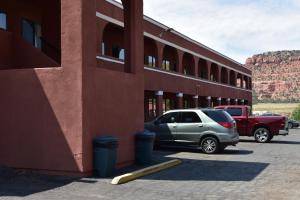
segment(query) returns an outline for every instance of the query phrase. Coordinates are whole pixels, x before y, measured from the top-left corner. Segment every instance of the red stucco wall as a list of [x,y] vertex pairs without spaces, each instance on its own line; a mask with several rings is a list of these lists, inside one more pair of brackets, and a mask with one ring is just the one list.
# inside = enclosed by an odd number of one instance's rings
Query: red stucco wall
[[[101,54],[100,47],[104,27],[107,23],[95,16],[96,10],[123,21],[123,15],[122,10],[108,3],[104,0],[61,0],[61,11],[57,10],[53,13],[48,10],[44,13],[38,8],[35,0],[25,1],[20,6],[17,0],[1,1],[0,5],[8,11],[8,32],[0,32],[0,40],[7,48],[0,47],[0,64],[10,66],[10,69],[0,70],[0,132],[0,165],[59,173],[84,175],[92,173],[92,141],[95,136],[106,135],[112,135],[118,137],[120,141],[117,165],[119,167],[131,164],[134,160],[134,134],[143,130],[144,118],[144,90],[156,91],[162,90],[172,96],[179,92],[189,95],[213,96],[217,97],[251,99],[251,92],[227,87],[214,85],[155,72],[144,71],[143,33],[144,29],[154,34],[160,33],[161,29],[143,21],[142,16],[142,0],[126,0],[127,11],[131,10],[130,15],[126,14],[125,21],[128,26],[124,29],[126,37],[124,45],[128,50],[126,56],[127,61],[125,65],[97,60],[96,56]],[[20,39],[20,20],[22,16],[42,23],[45,28],[45,37],[56,47],[61,50],[61,63],[56,62],[52,51],[46,51],[46,55],[30,46]],[[202,53],[207,56],[232,67],[249,73],[232,62],[199,47],[174,35],[166,35],[166,39],[186,48]],[[158,54],[162,54],[163,44],[156,42]],[[183,52],[178,50],[178,62],[182,64]],[[43,1],[45,8],[51,8],[51,0]],[[57,17],[61,15],[61,23],[57,23]]]
[[[83,131],[82,124],[82,42],[82,32],[78,31],[81,27],[82,11],[81,0],[61,0],[61,7],[64,12],[61,17],[62,25],[61,35],[62,39],[62,58],[61,68],[29,69],[13,69],[0,71],[0,108],[1,112],[0,119],[1,126],[0,143],[0,165],[4,165],[12,167],[55,172],[57,173],[76,174],[83,172],[82,155],[82,135]],[[16,27],[10,27],[9,30],[19,33]],[[46,64],[34,67],[54,67]]]

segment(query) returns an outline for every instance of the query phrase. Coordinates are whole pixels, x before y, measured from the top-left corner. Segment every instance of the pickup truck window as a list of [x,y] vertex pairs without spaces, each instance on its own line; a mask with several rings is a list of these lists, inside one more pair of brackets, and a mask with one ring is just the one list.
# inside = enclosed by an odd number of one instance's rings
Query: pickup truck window
[[242,116],[242,109],[240,108],[227,108],[223,110],[227,112],[232,116]]

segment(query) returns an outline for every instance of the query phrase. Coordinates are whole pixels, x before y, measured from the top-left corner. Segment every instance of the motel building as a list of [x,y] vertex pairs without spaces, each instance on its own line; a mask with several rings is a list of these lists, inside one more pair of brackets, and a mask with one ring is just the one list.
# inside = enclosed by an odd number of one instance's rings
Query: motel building
[[239,63],[223,55],[148,17],[143,15],[143,0],[125,0],[120,4],[112,0],[0,0],[0,148],[0,166],[4,166],[35,171],[43,173],[85,176],[91,174],[93,169],[93,148],[92,141],[96,136],[111,135],[119,138],[117,167],[128,166],[134,162],[134,135],[143,130],[145,121],[151,120],[170,109],[202,107],[211,107],[219,105],[252,105],[251,72]]

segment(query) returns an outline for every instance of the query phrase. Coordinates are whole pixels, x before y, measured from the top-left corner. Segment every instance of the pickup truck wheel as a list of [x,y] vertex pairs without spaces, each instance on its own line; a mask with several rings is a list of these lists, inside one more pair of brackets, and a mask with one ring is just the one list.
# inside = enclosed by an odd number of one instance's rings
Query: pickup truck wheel
[[220,145],[216,138],[211,137],[207,137],[205,138],[201,141],[201,148],[204,153],[209,154],[213,154],[218,152],[220,147]]
[[264,143],[268,142],[272,139],[271,136],[270,131],[266,128],[257,128],[254,133],[255,140],[260,143]]

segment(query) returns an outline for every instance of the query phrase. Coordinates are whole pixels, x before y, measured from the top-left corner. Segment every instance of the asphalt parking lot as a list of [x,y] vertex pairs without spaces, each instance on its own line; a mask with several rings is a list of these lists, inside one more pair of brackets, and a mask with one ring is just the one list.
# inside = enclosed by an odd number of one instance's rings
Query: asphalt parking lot
[[300,129],[295,130],[291,130],[289,136],[283,136],[275,137],[270,144],[259,144],[254,142],[252,138],[241,137],[241,142],[235,147],[229,147],[223,154],[213,155],[206,155],[195,149],[163,148],[155,152],[155,157],[179,158],[183,160],[182,164],[171,169],[154,174],[126,184],[116,186],[110,184],[111,179],[97,179],[93,178],[75,179],[64,177],[52,177],[28,174],[14,171],[7,169],[0,169],[0,199],[30,199],[34,200],[47,199],[60,199],[75,200],[83,199],[92,200],[96,199],[111,200],[156,199],[165,200],[184,199],[182,200],[195,199],[279,199],[297,200],[300,199]]

